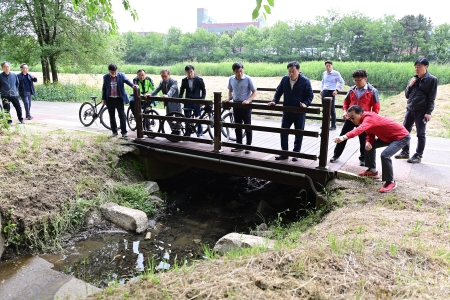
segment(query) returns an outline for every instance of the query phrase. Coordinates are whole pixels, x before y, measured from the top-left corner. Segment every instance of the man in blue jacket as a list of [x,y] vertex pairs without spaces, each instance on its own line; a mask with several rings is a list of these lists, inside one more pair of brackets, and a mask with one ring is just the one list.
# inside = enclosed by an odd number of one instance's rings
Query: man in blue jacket
[[129,99],[125,90],[124,83],[125,83],[131,87],[135,86],[123,73],[117,72],[117,66],[114,64],[110,64],[108,67],[109,73],[103,76],[102,97],[102,103],[107,105],[108,112],[110,117],[110,124],[112,132],[111,138],[118,135],[118,130],[116,121],[115,116],[115,110],[117,110],[119,117],[120,121],[120,125],[122,137],[127,137],[126,122],[126,118],[125,114],[124,105],[129,103]]
[[[5,112],[10,113],[10,104],[11,102],[16,110],[18,119],[21,124],[25,124],[24,123],[22,115],[22,111],[18,97],[19,80],[16,74],[10,72],[10,66],[9,62],[2,62],[1,65],[3,71],[0,75],[0,92]],[[12,123],[12,119],[8,119],[8,124]]]
[[[284,101],[283,106],[288,106],[301,107],[305,108],[309,106],[313,99],[313,90],[309,79],[300,73],[300,66],[298,62],[294,61],[287,64],[288,75],[283,77],[275,92],[273,100],[267,104],[272,107],[278,103],[282,95],[284,95]],[[290,128],[293,123],[295,128],[296,129],[304,130],[306,114],[305,113],[283,112],[281,128]],[[294,147],[293,152],[300,152],[301,149],[303,136],[301,135],[295,135]],[[282,150],[288,151],[288,134],[280,133],[281,145]],[[288,156],[279,155],[274,158],[277,160],[284,160],[288,159]],[[294,157],[293,156],[292,161],[298,161],[298,158]]]
[[31,99],[34,94],[35,96],[34,82],[37,82],[37,78],[34,76],[28,73],[28,65],[24,63],[20,65],[21,71],[18,75],[19,83],[19,94],[24,104],[26,115],[26,119],[29,120],[33,119],[30,113],[31,105]]

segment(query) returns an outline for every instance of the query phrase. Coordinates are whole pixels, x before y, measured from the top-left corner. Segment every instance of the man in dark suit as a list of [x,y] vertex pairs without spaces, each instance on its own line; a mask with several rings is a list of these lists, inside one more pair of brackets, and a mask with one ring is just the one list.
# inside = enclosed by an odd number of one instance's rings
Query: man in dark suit
[[[182,83],[180,89],[180,93],[179,97],[183,99],[184,92],[186,89],[186,98],[193,99],[205,99],[206,94],[206,90],[205,85],[203,79],[197,76],[194,71],[194,66],[188,64],[185,68],[186,78],[182,79]],[[191,117],[191,108],[195,117],[198,118],[200,117],[200,104],[195,104],[185,103],[183,108],[188,109],[184,113],[187,118]],[[202,125],[198,123],[198,136],[201,136],[203,134]]]
[[[163,94],[162,98],[179,98],[178,85],[177,81],[170,77],[170,71],[167,69],[161,69],[160,74],[162,79],[159,85],[151,94],[151,96],[156,96],[161,90]],[[177,112],[181,113],[181,104],[176,102],[168,102],[164,101],[164,106],[166,109],[166,114],[169,114],[171,112]]]
[[117,72],[117,67],[115,64],[111,64],[108,66],[109,74],[103,75],[102,98],[102,103],[107,105],[112,133],[111,137],[114,137],[118,135],[118,130],[116,121],[115,116],[115,110],[117,109],[120,121],[120,125],[122,137],[127,137],[126,122],[126,118],[125,114],[124,105],[129,103],[129,99],[124,86],[125,83],[131,87],[135,86],[123,73]]
[[20,65],[21,73],[18,74],[19,84],[19,94],[23,101],[26,114],[26,119],[29,120],[33,119],[30,113],[32,96],[35,95],[34,81],[36,83],[38,79],[34,76],[28,73],[28,65],[24,63]]
[[[313,90],[309,79],[300,72],[300,66],[298,62],[294,61],[287,64],[288,75],[283,77],[279,85],[276,90],[273,100],[267,104],[272,107],[277,104],[284,93],[284,99],[283,106],[308,107],[311,103],[313,99]],[[290,128],[293,123],[295,128],[296,129],[304,130],[306,116],[305,113],[283,112],[281,128]],[[293,152],[300,152],[301,149],[303,136],[301,135],[295,135],[294,147]],[[281,133],[281,149],[287,151],[288,149],[288,134]],[[276,160],[283,160],[288,159],[288,156],[284,156],[280,155],[275,157]],[[294,157],[293,156],[292,161],[298,161],[298,158]]]

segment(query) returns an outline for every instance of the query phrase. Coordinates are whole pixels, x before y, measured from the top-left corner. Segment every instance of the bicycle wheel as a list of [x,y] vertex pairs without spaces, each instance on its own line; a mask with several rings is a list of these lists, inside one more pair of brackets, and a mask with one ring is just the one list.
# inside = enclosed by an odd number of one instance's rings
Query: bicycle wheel
[[[232,141],[236,141],[236,138],[235,129],[226,127],[222,127],[222,135],[223,135]],[[229,112],[222,117],[222,121],[226,123],[234,123],[234,117],[232,112]],[[243,138],[247,135],[246,134],[245,130],[239,129],[236,130],[242,130],[242,136]]]
[[[164,120],[160,123],[160,127],[159,132],[175,135],[184,135],[186,131],[186,127],[185,122],[181,121],[170,121]],[[165,116],[167,116],[184,118],[184,115],[180,113],[176,112],[172,112]],[[169,137],[165,137],[170,141],[175,142],[179,141],[175,139]]]
[[[202,130],[202,134],[205,135],[206,135],[207,132],[211,138],[212,139],[214,139],[214,125],[202,124],[201,123]],[[202,120],[213,120],[213,114],[211,113],[204,112],[202,116],[201,117]]]
[[[161,120],[153,119],[148,119],[146,120],[144,119],[142,120],[143,124],[143,129],[146,131],[154,131],[159,130],[160,126],[161,128],[160,121]],[[144,114],[157,115],[159,115],[159,113],[151,108],[147,108],[144,110]],[[146,135],[150,138],[155,138],[154,136]]]
[[131,110],[131,106],[129,106],[127,110],[127,122],[128,126],[132,132],[136,130],[136,121],[134,115]]
[[[110,118],[106,104],[100,111],[99,115],[100,119],[100,121],[105,128],[109,130],[111,130],[110,122]],[[120,126],[120,119],[117,113],[115,113],[116,125],[117,123],[118,129]]]
[[94,106],[94,105],[89,102],[84,102],[81,106],[79,112],[79,119],[82,124],[87,127],[88,126],[92,125],[92,124],[98,116],[98,115]]

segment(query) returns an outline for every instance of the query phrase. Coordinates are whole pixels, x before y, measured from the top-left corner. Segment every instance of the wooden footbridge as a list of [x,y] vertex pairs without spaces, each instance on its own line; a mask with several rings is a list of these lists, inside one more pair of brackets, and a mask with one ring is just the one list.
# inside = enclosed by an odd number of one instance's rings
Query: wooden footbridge
[[[333,138],[339,135],[341,130],[329,131],[330,121],[331,98],[326,98],[323,110],[321,104],[311,104],[310,108],[290,107],[278,105],[269,107],[266,100],[254,100],[252,104],[244,105],[237,103],[223,103],[221,92],[215,92],[213,100],[169,98],[171,102],[194,103],[213,106],[213,120],[209,120],[140,114],[136,115],[137,138],[132,142],[141,149],[142,154],[152,160],[218,171],[238,175],[264,179],[276,182],[307,188],[322,190],[328,181],[336,177],[336,172],[353,154],[359,147],[358,139],[348,140],[347,148],[337,163],[328,163],[335,145]],[[204,124],[210,125],[214,132],[213,139],[206,135],[199,137],[174,135],[169,132],[144,131],[142,125],[143,119],[154,119],[158,122],[172,122]],[[252,109],[252,125],[225,123],[222,118],[223,109],[229,107],[241,107]],[[237,144],[226,139],[222,133],[222,128],[237,129],[253,129],[253,141],[252,146]],[[283,111],[306,113],[306,124],[304,130],[288,129],[281,129],[281,116]],[[280,150],[280,133],[289,133],[289,149],[293,149],[294,134],[303,135],[303,141],[300,153]],[[285,160],[275,160],[276,155],[296,157],[299,161]],[[250,150],[249,155],[244,152],[230,152],[231,148]],[[137,113],[141,111],[141,101],[135,101]],[[149,97],[150,100],[162,101],[167,100],[159,97]],[[139,99],[139,90],[135,87],[134,92],[135,99]],[[274,92],[275,89],[264,88],[257,91],[265,91]],[[342,106],[336,106],[338,115]]]

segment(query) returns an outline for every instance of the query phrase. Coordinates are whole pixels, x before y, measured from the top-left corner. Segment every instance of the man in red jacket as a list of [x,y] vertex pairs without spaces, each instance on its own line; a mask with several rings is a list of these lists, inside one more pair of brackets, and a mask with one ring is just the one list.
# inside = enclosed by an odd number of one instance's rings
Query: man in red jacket
[[391,157],[397,152],[410,142],[410,134],[402,125],[386,117],[381,116],[373,112],[364,112],[363,108],[358,105],[353,105],[347,111],[347,115],[348,119],[355,124],[356,128],[345,134],[334,139],[334,143],[342,143],[342,142],[366,132],[366,140],[365,144],[366,156],[365,164],[369,169],[358,174],[360,176],[378,178],[378,172],[376,169],[376,148],[385,147],[387,148],[381,152],[382,171],[382,179],[385,183],[380,190],[381,193],[386,193],[396,188],[397,184],[394,180],[393,169]]
[[[378,113],[380,109],[380,104],[378,94],[378,90],[374,88],[371,84],[367,82],[367,72],[363,68],[355,71],[352,75],[355,85],[350,88],[344,100],[343,107],[343,116],[346,121],[344,123],[340,135],[342,136],[353,129],[357,126],[347,118],[347,109],[354,105],[358,105],[362,107],[364,111]],[[360,144],[360,166],[364,166],[365,158],[365,141],[366,137],[364,132],[359,136]],[[344,150],[346,144],[346,140],[343,143],[336,145],[333,156],[329,161],[333,163],[337,161]]]

